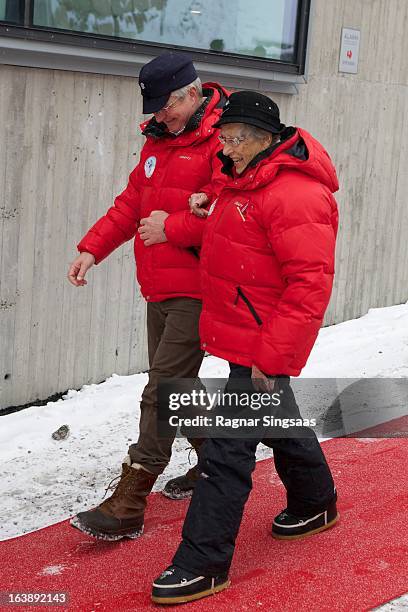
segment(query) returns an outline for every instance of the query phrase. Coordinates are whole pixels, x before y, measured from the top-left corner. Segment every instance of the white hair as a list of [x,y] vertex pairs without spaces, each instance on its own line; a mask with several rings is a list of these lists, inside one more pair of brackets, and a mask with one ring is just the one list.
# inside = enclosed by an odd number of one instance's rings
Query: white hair
[[260,128],[248,124],[244,124],[246,129],[244,131],[246,136],[250,136],[257,140],[263,140],[268,136],[272,135],[272,143],[277,142],[280,138],[279,134],[272,134],[269,132]]
[[187,85],[179,89],[172,92],[172,94],[179,98],[184,98],[187,94],[190,89],[195,88],[198,96],[200,98],[204,97],[203,96],[202,85],[201,80],[198,76],[194,81]]

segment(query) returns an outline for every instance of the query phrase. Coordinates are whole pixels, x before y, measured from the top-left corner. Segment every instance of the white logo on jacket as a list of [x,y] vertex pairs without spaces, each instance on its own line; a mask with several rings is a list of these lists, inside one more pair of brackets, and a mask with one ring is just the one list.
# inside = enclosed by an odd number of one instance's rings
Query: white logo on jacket
[[146,159],[144,166],[145,176],[149,179],[153,174],[155,170],[157,160],[155,156],[150,156],[150,157]]

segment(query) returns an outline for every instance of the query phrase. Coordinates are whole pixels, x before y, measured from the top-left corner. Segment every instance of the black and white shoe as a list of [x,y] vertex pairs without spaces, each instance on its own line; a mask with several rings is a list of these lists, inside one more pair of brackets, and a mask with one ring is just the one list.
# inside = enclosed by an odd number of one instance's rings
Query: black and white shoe
[[161,604],[168,604],[185,603],[218,593],[226,588],[231,584],[227,574],[214,577],[210,577],[198,576],[174,565],[170,565],[153,583],[152,594],[152,601]]
[[284,510],[274,519],[272,527],[272,536],[277,539],[289,540],[298,539],[321,532],[334,526],[338,521],[340,516],[337,510],[335,498],[325,511],[312,516],[298,517]]

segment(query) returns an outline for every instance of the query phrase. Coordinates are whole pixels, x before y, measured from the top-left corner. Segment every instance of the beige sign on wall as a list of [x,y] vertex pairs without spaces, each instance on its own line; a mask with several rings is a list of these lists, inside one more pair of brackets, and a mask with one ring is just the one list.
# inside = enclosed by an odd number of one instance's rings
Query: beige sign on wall
[[358,71],[358,64],[360,40],[360,30],[349,28],[342,28],[341,43],[339,67],[339,72],[356,74]]

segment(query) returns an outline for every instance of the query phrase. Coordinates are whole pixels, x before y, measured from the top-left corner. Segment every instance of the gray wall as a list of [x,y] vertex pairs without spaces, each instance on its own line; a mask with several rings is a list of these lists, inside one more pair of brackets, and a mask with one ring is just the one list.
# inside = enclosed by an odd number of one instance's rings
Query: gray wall
[[[75,289],[65,279],[68,264],[75,254],[75,245],[89,226],[102,214],[125,184],[143,142],[137,127],[142,118],[136,79],[8,66],[0,66],[0,400],[0,407],[24,403],[91,382],[98,382],[114,372],[121,374],[139,371],[146,367],[145,307],[135,282],[132,246],[127,244],[90,273],[88,287]],[[370,308],[395,304],[408,300],[408,208],[406,204],[408,189],[408,56],[407,28],[408,3],[404,0],[315,0],[311,36],[308,85],[302,86],[298,96],[274,95],[286,123],[300,125],[314,134],[329,150],[337,166],[341,187],[338,197],[341,221],[337,255],[336,285],[326,319],[326,325],[362,315]],[[361,28],[360,62],[358,75],[344,75],[337,73],[341,26]]]
[[56,71],[2,67],[0,94],[1,157],[0,190],[6,196],[0,206],[0,333],[1,343],[0,362],[1,406],[21,404],[90,382],[100,381],[114,372],[123,373],[139,371],[146,367],[145,307],[134,279],[135,269],[131,242],[89,273],[89,285],[84,288],[75,288],[66,281],[67,269],[76,252],[75,245],[86,230],[107,208],[116,194],[126,185],[128,173],[136,161],[142,142],[138,129],[141,110],[134,80]]

